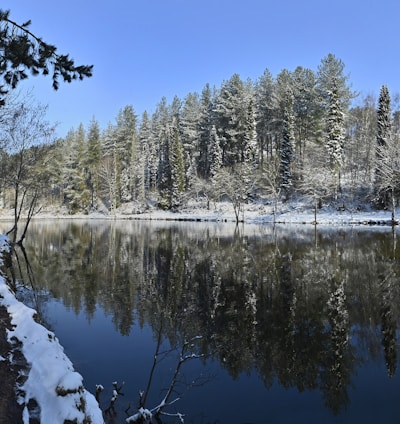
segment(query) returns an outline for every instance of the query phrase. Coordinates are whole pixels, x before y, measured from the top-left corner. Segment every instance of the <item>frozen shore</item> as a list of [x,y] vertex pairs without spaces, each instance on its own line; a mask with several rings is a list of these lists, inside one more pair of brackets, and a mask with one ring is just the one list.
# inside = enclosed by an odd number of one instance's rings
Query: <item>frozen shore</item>
[[[275,214],[272,204],[245,204],[239,214],[239,222],[254,224],[301,224],[348,225],[392,225],[392,216],[391,211],[378,211],[368,206],[360,207],[337,209],[329,206],[318,210],[316,216],[311,204],[299,201],[280,204]],[[94,211],[87,214],[79,213],[70,215],[65,208],[44,208],[32,219],[90,219],[107,220],[120,219],[143,220],[186,221],[213,222],[236,222],[236,218],[232,204],[228,202],[212,202],[209,207],[203,202],[193,202],[176,212],[162,210],[148,204],[146,208],[141,208],[133,203],[126,203],[113,212],[105,211]],[[13,220],[13,211],[2,209],[0,213],[0,220]],[[395,217],[400,216],[400,209],[395,212]]]

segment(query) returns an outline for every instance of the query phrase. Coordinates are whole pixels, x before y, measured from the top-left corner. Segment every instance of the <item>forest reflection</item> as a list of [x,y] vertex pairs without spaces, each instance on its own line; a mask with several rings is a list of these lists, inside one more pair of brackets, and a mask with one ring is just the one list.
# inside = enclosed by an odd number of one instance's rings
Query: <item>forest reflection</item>
[[98,306],[112,316],[116,331],[127,336],[135,322],[140,325],[149,324],[155,332],[159,330],[159,318],[163,317],[163,335],[173,345],[182,344],[184,338],[203,336],[197,354],[213,357],[235,379],[242,373],[256,372],[268,388],[276,381],[285,388],[296,387],[299,391],[319,390],[332,413],[339,414],[349,403],[349,390],[356,367],[367,361],[385,361],[389,378],[396,376],[398,360],[398,346],[400,253],[396,247],[396,235],[389,229],[316,229],[312,227],[278,227],[235,226],[197,223],[147,223],[132,221],[100,222],[38,222],[33,223],[25,246],[36,281],[35,292],[48,293],[78,313],[84,311],[89,320]]

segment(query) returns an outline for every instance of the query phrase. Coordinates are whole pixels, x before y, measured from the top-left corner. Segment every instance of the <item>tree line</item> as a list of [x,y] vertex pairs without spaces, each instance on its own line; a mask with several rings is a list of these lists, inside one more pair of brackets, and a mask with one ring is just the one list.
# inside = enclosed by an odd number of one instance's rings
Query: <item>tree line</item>
[[[378,101],[370,94],[354,105],[357,94],[353,91],[343,62],[330,53],[321,62],[316,71],[299,66],[293,71],[284,69],[274,78],[268,69],[256,81],[246,80],[235,74],[216,88],[206,84],[201,93],[190,93],[182,100],[176,96],[170,104],[164,96],[150,115],[146,110],[139,119],[132,104],[121,108],[114,122],[102,130],[94,117],[85,128],[82,123],[63,138],[51,141],[52,126],[44,121],[41,107],[27,107],[24,100],[7,103],[3,108],[8,117],[0,126],[2,143],[1,156],[2,167],[1,190],[3,206],[16,207],[23,193],[25,201],[35,199],[35,204],[65,206],[69,213],[102,211],[113,214],[123,204],[132,203],[132,212],[144,211],[152,199],[161,208],[176,211],[192,200],[214,201],[224,198],[231,201],[238,220],[244,203],[263,197],[272,200],[275,204],[303,196],[312,200],[316,207],[327,201],[339,207],[360,207],[368,201],[379,207],[395,206],[400,180],[398,173],[399,110],[393,111],[388,87],[382,85]],[[41,127],[41,132],[32,134],[32,122]],[[14,192],[19,188],[19,198]]]

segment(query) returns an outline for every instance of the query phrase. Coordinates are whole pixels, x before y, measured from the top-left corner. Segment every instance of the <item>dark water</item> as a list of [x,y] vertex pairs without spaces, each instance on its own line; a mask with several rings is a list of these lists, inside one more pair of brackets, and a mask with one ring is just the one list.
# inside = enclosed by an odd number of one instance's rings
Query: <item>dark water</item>
[[[34,290],[21,288],[18,295],[38,310],[41,318],[56,334],[77,369],[84,377],[86,387],[94,393],[96,383],[106,387],[101,397],[102,407],[107,408],[110,402],[113,381],[124,382],[123,393],[116,401],[114,414],[106,416],[107,422],[124,423],[127,416],[124,410],[131,404],[130,414],[139,403],[139,390],[146,390],[152,369],[155,351],[159,353],[145,406],[150,409],[159,403],[170,385],[181,357],[186,359],[180,368],[170,400],[181,398],[164,412],[185,414],[186,423],[400,423],[399,332],[400,294],[400,250],[397,246],[398,235],[389,228],[318,228],[303,226],[272,227],[223,225],[196,223],[149,223],[130,221],[104,222],[52,221],[33,223],[25,246],[32,269]],[[162,417],[164,423],[179,422],[177,418]],[[20,256],[21,267],[27,281],[25,264]]]

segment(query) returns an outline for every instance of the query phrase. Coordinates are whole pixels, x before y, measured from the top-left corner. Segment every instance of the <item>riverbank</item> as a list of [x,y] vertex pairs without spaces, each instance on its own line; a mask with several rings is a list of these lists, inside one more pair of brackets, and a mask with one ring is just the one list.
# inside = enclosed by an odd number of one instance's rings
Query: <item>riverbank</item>
[[[325,206],[316,212],[309,202],[297,200],[292,202],[280,203],[277,208],[272,204],[259,203],[243,204],[238,217],[240,223],[259,224],[299,224],[348,225],[392,225],[392,211],[377,210],[368,205],[343,207]],[[110,212],[106,210],[94,211],[87,213],[70,214],[66,208],[44,207],[32,219],[86,219],[109,220],[117,219],[142,220],[186,221],[203,222],[236,222],[237,218],[231,202],[211,202],[208,208],[206,203],[202,201],[193,201],[176,212],[158,209],[150,201],[145,208],[140,208],[134,203],[126,203],[114,211]],[[0,220],[13,220],[13,211],[1,209],[0,214]],[[395,217],[400,216],[400,208],[395,212]]]

